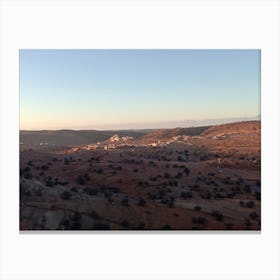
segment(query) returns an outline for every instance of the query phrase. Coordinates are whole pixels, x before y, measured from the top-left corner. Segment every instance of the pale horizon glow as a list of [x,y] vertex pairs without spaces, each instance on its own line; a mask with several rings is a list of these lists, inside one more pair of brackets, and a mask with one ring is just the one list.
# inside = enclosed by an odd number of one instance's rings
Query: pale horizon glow
[[260,115],[260,50],[20,50],[20,130],[80,129],[126,129],[177,126],[185,121],[192,120],[197,121],[213,119],[255,118]]

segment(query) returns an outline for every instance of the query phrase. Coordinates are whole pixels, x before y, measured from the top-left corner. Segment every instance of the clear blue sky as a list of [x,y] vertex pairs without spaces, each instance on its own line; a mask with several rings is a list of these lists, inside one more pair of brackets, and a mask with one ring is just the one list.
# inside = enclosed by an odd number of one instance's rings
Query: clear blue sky
[[251,117],[260,115],[260,50],[254,50],[20,50],[20,129],[90,129],[115,128],[126,123],[128,128],[136,124],[159,123],[188,120],[214,119],[218,118]]

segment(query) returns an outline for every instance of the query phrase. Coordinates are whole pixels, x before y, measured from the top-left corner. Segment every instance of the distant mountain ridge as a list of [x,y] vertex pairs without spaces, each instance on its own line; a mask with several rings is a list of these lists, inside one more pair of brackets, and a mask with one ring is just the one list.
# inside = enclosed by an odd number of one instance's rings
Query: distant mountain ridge
[[115,134],[117,134],[121,137],[125,136],[138,137],[143,136],[145,133],[129,130],[112,130],[108,131],[88,130],[50,130],[30,131],[24,130],[20,132],[20,142],[24,144],[31,145],[38,145],[47,143],[49,145],[81,145],[99,142],[107,140],[110,137]]
[[179,127],[171,129],[150,129],[136,130],[138,129],[130,130],[86,130],[52,130],[30,131],[20,131],[20,143],[28,145],[54,145],[58,146],[83,145],[105,141],[116,134],[120,137],[129,136],[140,140],[151,141],[163,139],[168,139],[179,135],[198,136],[196,135],[207,136],[217,136],[225,134],[250,133],[260,132],[261,128],[261,121],[244,121],[218,125],[195,127]]

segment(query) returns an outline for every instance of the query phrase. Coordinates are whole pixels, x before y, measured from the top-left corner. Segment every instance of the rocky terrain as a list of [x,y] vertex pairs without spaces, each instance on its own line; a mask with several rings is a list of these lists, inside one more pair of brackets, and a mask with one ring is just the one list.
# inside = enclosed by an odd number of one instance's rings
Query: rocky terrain
[[20,230],[260,230],[261,226],[261,125],[260,121],[248,121],[214,126],[137,131],[100,131],[26,132],[21,132],[20,173]]

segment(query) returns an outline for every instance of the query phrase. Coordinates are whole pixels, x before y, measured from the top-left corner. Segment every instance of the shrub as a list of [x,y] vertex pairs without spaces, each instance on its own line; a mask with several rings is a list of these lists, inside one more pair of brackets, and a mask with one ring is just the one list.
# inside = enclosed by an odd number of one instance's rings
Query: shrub
[[151,181],[157,181],[157,177],[152,177],[152,176],[148,179]]
[[250,218],[254,220],[258,218],[258,215],[255,211],[249,214]]
[[190,173],[190,172],[189,168],[185,167],[184,169],[184,173],[187,175],[191,174]]
[[128,221],[127,220],[123,220],[121,223],[122,226],[127,228],[129,225]]
[[170,225],[166,224],[162,226],[161,229],[162,230],[171,230],[172,229]]
[[250,185],[246,185],[244,188],[244,191],[247,193],[251,193],[251,186]]
[[115,193],[119,193],[120,192],[120,188],[116,187],[110,187],[108,188],[111,192]]
[[21,190],[21,195],[28,196],[26,197],[31,197],[32,195],[30,191],[28,190],[22,191],[22,188]]
[[41,196],[42,194],[42,188],[38,188],[34,190],[34,192],[37,196]]
[[174,201],[168,201],[167,204],[168,207],[170,208],[174,208]]
[[209,199],[209,201],[212,197],[212,194],[208,191],[205,196],[205,199]]
[[143,208],[146,204],[146,201],[142,198],[140,198],[138,203],[140,207],[141,205]]
[[161,197],[165,196],[166,191],[164,189],[160,189],[162,190],[159,190],[159,196]]
[[98,168],[96,171],[97,174],[103,174],[104,172],[102,168]]
[[246,219],[244,223],[246,227],[246,228],[250,228],[250,227],[252,224],[249,219]]
[[192,230],[201,230],[201,228],[196,226],[194,226],[193,225]]
[[89,195],[95,195],[99,192],[97,190],[89,187],[85,188],[84,187],[84,192]]
[[214,216],[215,217],[217,221],[222,221],[224,217],[222,213],[219,211],[214,210],[213,212],[212,210],[212,216]]
[[71,226],[71,230],[77,230],[81,229],[81,223],[79,222],[73,222]]
[[178,186],[178,182],[175,180],[169,180],[168,184],[171,186]]
[[71,220],[76,222],[81,220],[81,214],[77,212],[75,212],[72,216]]
[[227,230],[231,230],[233,226],[233,223],[226,223],[225,225]]
[[182,191],[180,196],[182,196],[180,197],[185,199],[188,198],[192,198],[193,196],[192,192],[188,191],[189,192],[183,191]]
[[240,177],[236,180],[236,184],[239,185],[240,185],[244,183],[244,179],[243,179]]
[[63,226],[67,228],[69,227],[70,223],[71,222],[67,219],[64,219],[61,224]]
[[121,204],[124,206],[129,206],[129,201],[128,197],[126,197],[122,199]]
[[24,173],[24,178],[27,179],[32,179],[33,178],[33,174],[32,176],[31,172],[26,172],[28,173]]
[[135,226],[135,230],[143,230],[145,227],[145,223],[141,222],[136,228]]
[[46,181],[46,186],[51,187],[53,187],[55,183],[52,181],[48,179]]
[[224,194],[223,196],[220,192],[216,192],[215,194],[215,198],[218,199],[223,199],[224,198]]
[[165,178],[171,178],[171,175],[169,173],[165,172],[164,175]]
[[31,171],[31,168],[28,166],[22,169],[20,169],[20,172],[23,174]]
[[72,196],[72,194],[68,191],[63,191],[60,196],[61,198],[65,200],[69,200]]
[[249,201],[246,203],[246,207],[249,208],[253,208],[255,204],[254,201]]
[[257,192],[256,190],[255,195],[256,200],[260,200],[261,198],[261,194],[258,190]]
[[77,188],[76,187],[72,187],[70,190],[73,192],[78,192]]
[[100,217],[100,216],[97,212],[93,210],[90,214],[90,217],[94,219],[99,219]]
[[183,174],[180,172],[179,171],[175,177],[176,178],[180,179],[181,177],[182,179]]
[[178,156],[177,160],[180,162],[185,162],[186,161],[182,156]]
[[84,185],[86,182],[85,178],[81,175],[79,175],[76,180],[77,183],[81,185]]
[[194,217],[193,219],[193,223],[197,224],[201,224],[201,225],[205,224],[207,220],[206,219],[206,218],[200,216],[198,217]]
[[88,173],[85,173],[84,175],[84,179],[88,181],[90,180],[90,175],[89,177]]
[[103,223],[96,223],[93,225],[93,229],[96,230],[110,230],[110,225]]

